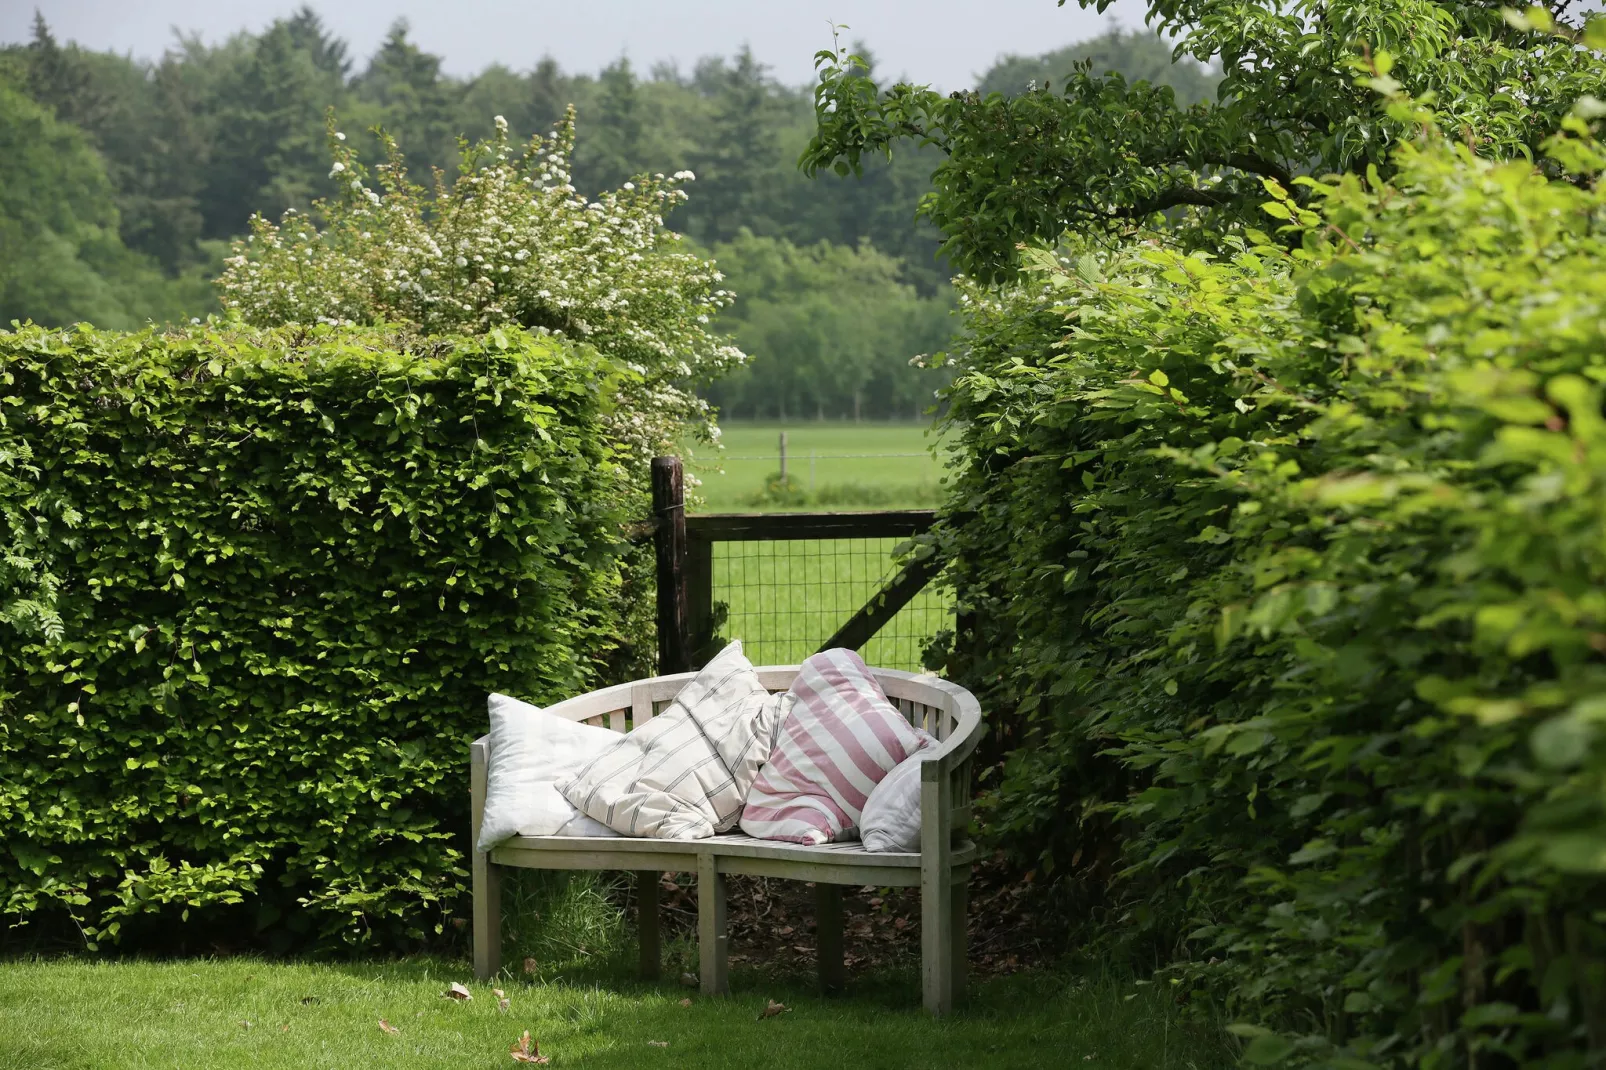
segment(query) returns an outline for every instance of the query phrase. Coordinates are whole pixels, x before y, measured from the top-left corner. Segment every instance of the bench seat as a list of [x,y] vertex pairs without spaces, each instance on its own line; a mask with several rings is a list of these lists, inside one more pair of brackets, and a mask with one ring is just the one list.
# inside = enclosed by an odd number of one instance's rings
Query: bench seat
[[[778,877],[843,885],[918,886],[920,882],[921,853],[869,852],[858,841],[811,846],[764,840],[737,833],[696,840],[667,840],[640,838],[515,836],[489,854],[492,864],[525,868],[576,870],[589,869],[696,872],[703,856],[713,856],[717,873]],[[974,844],[967,840],[955,845],[951,866],[968,866],[978,853]]]
[[[842,886],[920,887],[924,1005],[933,1015],[945,1014],[964,993],[968,880],[978,850],[969,839],[971,755],[982,730],[979,707],[968,691],[940,678],[885,669],[871,669],[887,695],[912,724],[935,736],[938,745],[921,751],[921,850],[913,853],[869,852],[858,841],[812,846],[757,839],[737,832],[693,841],[624,837],[512,837],[488,853],[472,853],[474,970],[477,978],[488,979],[501,969],[500,882],[506,868],[630,871],[636,874],[642,975],[656,979],[660,969],[658,918],[659,878],[665,871],[697,874],[700,985],[709,995],[728,992],[725,875],[742,874],[813,882],[821,985],[831,992],[844,985]],[[547,713],[624,732],[655,717],[694,675],[686,673],[617,685],[547,707]],[[486,735],[471,747],[471,819],[476,838],[483,813],[491,741]],[[789,689],[799,666],[771,666],[757,669],[762,684],[773,692]]]

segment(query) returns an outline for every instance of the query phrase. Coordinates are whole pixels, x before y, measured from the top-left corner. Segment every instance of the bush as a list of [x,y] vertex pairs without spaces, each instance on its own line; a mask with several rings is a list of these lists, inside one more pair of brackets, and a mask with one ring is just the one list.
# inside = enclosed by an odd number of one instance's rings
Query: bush
[[[1029,283],[1004,293],[967,293],[972,343],[951,395],[966,459],[942,529],[962,606],[976,613],[975,645],[949,661],[978,691],[1012,749],[990,800],[991,829],[1028,865],[1106,886],[1103,940],[1144,940],[1182,987],[1226,996],[1252,1062],[1348,1067],[1585,1066],[1606,1051],[1606,553],[1606,184],[1606,155],[1583,123],[1600,105],[1585,100],[1540,163],[1489,161],[1431,132],[1395,151],[1394,174],[1307,179],[1308,208],[1272,182],[1264,211],[1283,231],[1229,236],[1219,259],[1147,243],[1080,257],[1031,253]],[[1430,132],[1432,118],[1396,100],[1392,120]]]
[[601,425],[616,381],[595,353],[509,328],[478,338],[416,338],[393,330],[204,328],[127,335],[24,327],[0,338],[0,745],[0,910],[23,923],[65,906],[89,941],[145,932],[193,911],[229,928],[225,940],[357,940],[438,933],[465,882],[467,742],[484,728],[484,694],[497,689],[544,702],[587,688],[615,633],[624,478]]
[[575,130],[572,111],[549,138],[534,137],[522,150],[510,143],[507,122],[498,115],[493,138],[463,147],[460,176],[429,191],[411,181],[393,140],[380,134],[389,156],[372,177],[344,136],[330,125],[331,178],[340,181],[340,197],[316,204],[313,217],[288,211],[279,224],[254,216],[250,238],[238,242],[218,285],[224,307],[263,327],[289,323],[408,324],[425,333],[478,333],[507,324],[548,331],[593,345],[633,374],[617,383],[621,391],[611,429],[644,483],[650,457],[671,451],[688,428],[708,439],[713,423],[709,408],[690,389],[740,364],[745,356],[706,327],[733,296],[719,286],[724,277],[663,226],[663,214],[686,200],[692,173],[643,175],[590,201],[569,181]]

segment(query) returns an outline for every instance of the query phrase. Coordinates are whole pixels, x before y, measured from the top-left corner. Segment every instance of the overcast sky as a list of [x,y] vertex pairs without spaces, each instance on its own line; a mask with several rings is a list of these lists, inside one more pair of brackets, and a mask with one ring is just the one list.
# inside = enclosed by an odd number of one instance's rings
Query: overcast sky
[[[626,53],[642,72],[660,60],[675,60],[688,69],[699,55],[732,53],[746,43],[785,83],[809,82],[814,51],[830,45],[829,20],[849,26],[845,36],[870,43],[884,72],[949,89],[967,86],[1002,53],[1038,53],[1101,33],[1111,17],[1128,26],[1140,25],[1145,6],[1140,0],[1117,0],[1104,16],[1050,0],[442,0],[323,0],[311,4],[335,32],[349,41],[361,64],[399,16],[410,21],[415,42],[444,58],[446,71],[461,77],[497,61],[521,71],[549,52],[568,70],[594,72]],[[28,40],[36,6],[60,39],[148,58],[160,56],[178,28],[214,43],[241,29],[256,30],[300,6],[293,0],[0,0],[0,43]]]

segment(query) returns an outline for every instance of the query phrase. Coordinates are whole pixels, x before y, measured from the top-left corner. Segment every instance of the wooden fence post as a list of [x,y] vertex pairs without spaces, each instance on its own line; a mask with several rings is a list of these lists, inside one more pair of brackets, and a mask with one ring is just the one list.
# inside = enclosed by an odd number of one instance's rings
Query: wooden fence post
[[687,579],[685,569],[687,545],[682,464],[677,457],[656,457],[651,462],[652,507],[655,519],[656,586],[659,674],[670,674],[691,670]]

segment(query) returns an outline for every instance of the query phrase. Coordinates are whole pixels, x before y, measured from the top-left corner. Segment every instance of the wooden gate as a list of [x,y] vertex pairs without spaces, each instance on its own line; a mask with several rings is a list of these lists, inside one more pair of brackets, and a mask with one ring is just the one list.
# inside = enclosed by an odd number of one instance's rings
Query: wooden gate
[[[934,510],[900,510],[856,512],[685,515],[683,472],[679,458],[661,457],[652,461],[653,531],[656,553],[659,664],[661,673],[687,671],[703,664],[714,652],[721,620],[715,597],[715,544],[720,543],[814,543],[833,546],[836,540],[907,539],[927,532],[934,522]],[[922,592],[941,569],[941,560],[933,553],[915,554],[862,604],[836,621],[817,648],[862,648]]]

